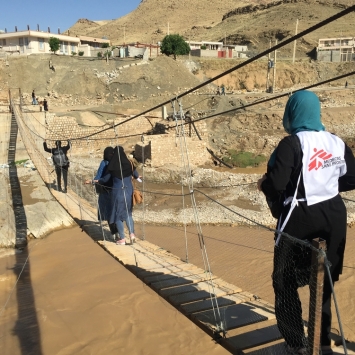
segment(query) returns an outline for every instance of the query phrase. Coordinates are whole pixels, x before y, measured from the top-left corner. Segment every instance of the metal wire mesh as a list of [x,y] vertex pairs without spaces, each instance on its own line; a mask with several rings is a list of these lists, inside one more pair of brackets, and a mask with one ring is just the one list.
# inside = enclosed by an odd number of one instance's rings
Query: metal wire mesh
[[[189,186],[186,176],[182,175],[182,185],[165,185],[163,190],[154,191],[154,184],[146,180],[144,186],[144,203],[134,208],[134,217],[137,237],[145,239],[179,258],[184,262],[198,266],[206,271],[206,279],[211,281],[215,277],[219,277],[251,294],[254,300],[261,300],[275,307],[278,320],[278,327],[282,335],[291,347],[307,347],[307,333],[310,308],[319,309],[313,297],[310,298],[309,288],[316,288],[316,281],[309,276],[318,272],[318,264],[311,264],[313,250],[319,259],[325,254],[317,251],[311,245],[291,236],[283,235],[279,246],[275,248],[274,242],[275,234],[274,230],[240,213],[240,209],[231,202],[226,205],[224,199],[219,201],[221,188],[213,185],[206,189]],[[42,145],[46,132],[42,117],[38,118],[22,113],[18,106],[14,106],[20,132],[28,152],[36,167],[49,187],[56,187],[56,180],[51,160],[46,158]],[[91,163],[90,167],[84,165],[81,160],[73,155],[71,159],[71,166],[68,173],[68,187],[77,200],[78,208],[85,210],[86,206],[97,207],[97,196],[92,186],[83,186],[83,181],[96,175],[93,163],[98,167],[100,159],[87,156]],[[225,311],[231,306],[222,304],[219,308],[219,316],[215,318],[222,323],[221,328],[225,331],[229,329]],[[229,189],[240,189],[241,195],[248,191],[250,183],[223,187],[223,195],[228,194]],[[350,337],[354,336],[352,325],[348,325],[345,311],[345,333]],[[355,209],[354,201],[346,201],[350,213]],[[213,213],[220,222],[208,223]],[[104,222],[105,227],[103,237],[111,238]],[[210,293],[213,294],[213,282]],[[194,214],[198,215],[197,223]]]

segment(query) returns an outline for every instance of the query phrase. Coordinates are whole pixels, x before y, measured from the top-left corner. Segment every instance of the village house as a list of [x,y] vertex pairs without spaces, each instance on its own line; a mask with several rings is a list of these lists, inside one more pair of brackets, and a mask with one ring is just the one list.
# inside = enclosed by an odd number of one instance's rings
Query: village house
[[355,37],[343,37],[339,38],[333,38],[319,39],[318,43],[317,52],[317,60],[322,61],[338,62],[355,61]]
[[193,41],[187,41],[190,47],[190,54],[193,56],[203,57],[220,58],[245,58],[246,56],[245,52],[248,50],[247,46],[237,45],[224,45],[223,42],[219,42],[199,41],[201,42]]
[[72,36],[65,34],[60,34],[58,29],[58,34],[51,33],[49,27],[47,32],[36,30],[30,30],[29,25],[26,31],[18,31],[16,26],[14,32],[0,31],[0,52],[1,52],[13,55],[26,55],[50,53],[49,39],[52,37],[57,37],[60,41],[60,47],[57,54],[66,55],[70,55],[74,53],[78,54],[80,51],[84,52],[83,56],[92,56],[96,54],[95,49],[101,48],[104,43],[108,43],[110,46],[110,40],[106,39],[102,39],[84,36]]

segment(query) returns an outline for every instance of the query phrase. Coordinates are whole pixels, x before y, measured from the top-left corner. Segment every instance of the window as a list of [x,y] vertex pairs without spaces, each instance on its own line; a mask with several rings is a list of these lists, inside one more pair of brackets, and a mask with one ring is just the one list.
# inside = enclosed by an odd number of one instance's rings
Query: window
[[63,53],[64,49],[64,42],[61,42],[60,45],[60,52]]
[[29,48],[29,42],[28,37],[24,37],[24,46],[27,48]]
[[74,43],[71,43],[71,52],[76,52],[76,48]]
[[45,49],[44,46],[44,39],[42,38],[38,38],[38,40],[39,50],[43,51]]
[[6,46],[6,39],[3,39],[2,41],[2,45],[5,46]]

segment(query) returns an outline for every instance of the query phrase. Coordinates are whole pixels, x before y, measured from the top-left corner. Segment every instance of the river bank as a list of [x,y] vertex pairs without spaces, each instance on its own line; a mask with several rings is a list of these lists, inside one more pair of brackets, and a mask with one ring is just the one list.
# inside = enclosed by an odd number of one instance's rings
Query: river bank
[[[219,345],[214,343],[210,337],[138,279],[96,244],[77,227],[55,232],[45,239],[32,241],[24,251],[12,251],[11,255],[0,257],[0,301],[1,309],[0,326],[3,334],[0,340],[1,353],[14,355],[33,354],[39,355],[54,354],[60,355],[71,354],[128,354],[132,355],[149,354],[163,355],[168,354],[209,354],[220,355],[229,353]],[[22,271],[20,280],[16,285],[16,279]]]

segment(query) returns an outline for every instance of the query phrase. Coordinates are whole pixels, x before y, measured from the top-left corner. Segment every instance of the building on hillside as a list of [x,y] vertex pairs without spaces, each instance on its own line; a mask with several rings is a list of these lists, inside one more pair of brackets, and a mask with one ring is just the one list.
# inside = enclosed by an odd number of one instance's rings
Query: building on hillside
[[223,42],[213,42],[203,41],[199,42],[193,41],[188,41],[190,48],[190,54],[193,56],[203,57],[220,58],[245,58],[246,56],[244,52],[248,50],[247,46],[235,45],[224,45]]
[[223,42],[213,42],[203,41],[199,42],[193,41],[189,41],[187,42],[189,45],[191,50],[199,49],[208,50],[222,50],[223,46]]
[[84,52],[84,56],[93,56],[92,52],[95,48],[100,47],[105,43],[111,44],[109,40],[82,36],[71,36],[64,34],[55,34],[51,33],[49,27],[47,32],[37,30],[35,31],[28,29],[24,31],[18,31],[16,27],[14,32],[0,32],[0,51],[4,53],[11,54],[25,55],[50,53],[49,39],[52,37],[57,37],[60,41],[60,47],[57,54],[68,55],[82,51]]
[[248,51],[248,47],[245,45],[224,45],[223,48],[225,49],[232,50],[232,58],[247,58],[247,56],[246,52]]
[[92,56],[96,57],[98,52],[103,50],[102,49],[102,45],[106,45],[110,46],[110,40],[109,40],[105,38],[99,38],[84,36],[79,36],[81,35],[78,36],[80,41],[79,49],[80,51],[84,51],[84,56]]
[[321,61],[338,62],[355,61],[355,37],[342,37],[340,38],[335,38],[319,39],[317,50],[317,60]]

